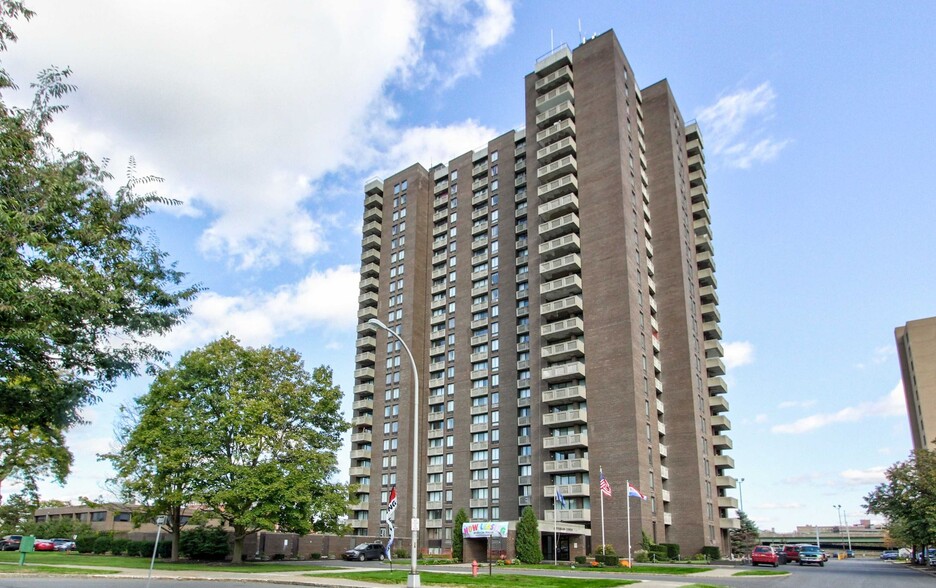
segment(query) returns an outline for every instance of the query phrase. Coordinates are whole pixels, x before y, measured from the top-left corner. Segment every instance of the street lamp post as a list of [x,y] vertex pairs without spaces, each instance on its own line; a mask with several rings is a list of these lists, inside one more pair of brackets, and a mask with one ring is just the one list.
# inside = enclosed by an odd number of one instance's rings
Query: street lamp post
[[739,501],[740,504],[739,513],[744,513],[743,503],[743,499],[742,484],[745,480],[745,478],[738,478]]
[[842,512],[843,519],[845,527],[848,544],[848,549],[850,553],[852,550],[852,546],[850,538],[850,532],[847,521],[847,510]]
[[845,542],[844,539],[844,535],[842,532],[842,515],[841,510],[842,506],[840,505],[833,505],[833,507],[837,509],[838,515],[838,523],[840,531],[840,541],[844,549]]
[[384,330],[400,342],[410,359],[413,375],[413,399],[412,403],[413,417],[412,446],[412,482],[411,493],[412,497],[411,506],[411,564],[407,582],[407,588],[417,588],[421,586],[419,574],[417,568],[417,545],[418,541],[419,519],[417,515],[418,509],[418,497],[417,490],[419,479],[418,475],[419,463],[419,388],[417,367],[411,351],[403,339],[392,329],[378,319],[372,318],[367,322]]

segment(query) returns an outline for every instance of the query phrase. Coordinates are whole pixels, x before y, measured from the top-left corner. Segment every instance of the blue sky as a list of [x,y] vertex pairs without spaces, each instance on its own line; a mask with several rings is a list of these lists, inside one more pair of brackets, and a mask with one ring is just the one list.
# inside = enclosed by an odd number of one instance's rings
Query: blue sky
[[[936,315],[936,216],[931,177],[936,43],[932,31],[936,6],[923,1],[884,6],[871,2],[587,2],[483,0],[472,1],[280,2],[259,12],[254,2],[83,1],[32,0],[37,18],[15,26],[20,39],[2,59],[22,88],[47,65],[72,66],[77,90],[54,130],[61,143],[109,159],[118,179],[131,155],[142,171],[166,178],[160,191],[185,202],[148,219],[161,244],[206,291],[194,306],[192,319],[161,343],[178,354],[229,332],[251,345],[274,344],[297,348],[310,366],[329,364],[351,403],[363,182],[419,161],[427,167],[479,146],[523,122],[523,77],[554,43],[578,44],[580,23],[585,36],[614,28],[642,87],[667,77],[686,119],[698,119],[705,139],[734,449],[745,509],[761,528],[788,531],[801,524],[837,524],[836,504],[843,504],[850,523],[866,517],[859,505],[889,465],[908,456],[911,445],[892,330],[910,320]],[[110,448],[116,408],[146,390],[147,379],[130,380],[85,413],[90,422],[69,435],[76,460],[66,486],[44,485],[48,499],[106,495],[107,467],[94,456]]]

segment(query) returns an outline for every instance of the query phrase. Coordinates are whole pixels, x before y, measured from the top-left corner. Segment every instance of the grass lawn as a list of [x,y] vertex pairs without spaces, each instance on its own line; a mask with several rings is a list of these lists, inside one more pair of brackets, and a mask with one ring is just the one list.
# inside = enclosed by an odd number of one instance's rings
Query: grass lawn
[[[582,579],[524,575],[515,575],[497,574],[489,576],[480,574],[476,577],[465,574],[456,574],[420,572],[420,580],[422,585],[508,587],[519,586],[559,588],[595,588],[619,586],[637,583],[637,581],[618,579]],[[338,577],[376,583],[406,585],[408,570],[402,571],[338,573],[330,573],[327,577]],[[321,574],[304,574],[313,577]]]
[[699,573],[712,570],[712,567],[705,567],[673,564],[673,565],[662,564],[652,565],[644,565],[636,564],[630,569],[623,566],[593,567],[586,565],[577,565],[573,570],[567,565],[557,566],[545,564],[539,565],[525,565],[517,567],[527,569],[539,569],[562,570],[573,572],[578,571],[620,573],[649,574],[684,575]]
[[[86,566],[137,569],[148,569],[150,565],[150,558],[138,557],[112,556],[56,552],[27,553],[26,564],[44,564],[58,566]],[[212,570],[222,572],[251,573],[263,573],[281,571],[302,571],[303,568],[288,564],[272,563],[255,563],[235,565],[220,563],[199,563],[187,562],[173,563],[157,558],[155,565],[156,569],[189,570]],[[20,554],[16,552],[0,552],[0,562],[18,563]]]
[[100,570],[76,568],[72,568],[61,566],[38,566],[0,565],[0,574],[45,574],[68,575],[107,574],[114,574],[119,572],[111,570]]
[[748,570],[746,571],[737,572],[731,575],[734,576],[767,576],[788,575],[791,573],[786,571],[772,570]]

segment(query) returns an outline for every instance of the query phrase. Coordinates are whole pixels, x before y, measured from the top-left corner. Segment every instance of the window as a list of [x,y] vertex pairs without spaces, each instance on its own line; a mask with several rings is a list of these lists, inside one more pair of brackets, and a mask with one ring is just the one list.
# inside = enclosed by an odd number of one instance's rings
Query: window
[[106,521],[106,515],[107,515],[106,511],[96,511],[91,513],[91,522],[101,522]]

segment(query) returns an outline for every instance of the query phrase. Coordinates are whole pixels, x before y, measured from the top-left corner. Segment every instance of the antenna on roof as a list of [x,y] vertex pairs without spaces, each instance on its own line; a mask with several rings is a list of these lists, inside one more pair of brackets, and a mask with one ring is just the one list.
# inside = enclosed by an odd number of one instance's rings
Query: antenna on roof
[[584,44],[586,41],[582,33],[582,29],[581,20],[579,17],[578,22],[578,31],[580,40],[580,44]]
[[554,49],[553,29],[550,29],[550,45],[551,45],[550,49],[551,53]]

